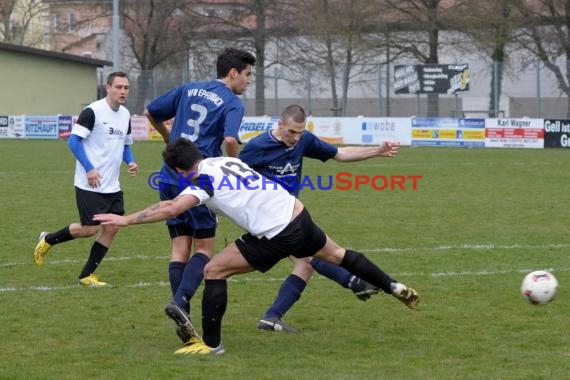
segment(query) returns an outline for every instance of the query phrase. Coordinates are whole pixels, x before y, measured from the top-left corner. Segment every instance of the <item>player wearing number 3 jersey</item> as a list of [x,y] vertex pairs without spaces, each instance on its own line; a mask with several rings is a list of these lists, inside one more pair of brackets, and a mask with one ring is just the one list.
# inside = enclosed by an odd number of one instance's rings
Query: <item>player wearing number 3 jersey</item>
[[[204,157],[208,158],[221,156],[223,142],[228,156],[237,157],[239,140],[238,132],[244,113],[243,103],[237,95],[241,95],[251,83],[252,67],[255,63],[255,57],[249,53],[238,49],[227,48],[218,56],[216,66],[218,79],[204,82],[190,82],[173,89],[153,100],[147,107],[145,114],[152,125],[161,135],[166,144],[182,138],[192,141]],[[168,273],[174,302],[166,307],[166,314],[173,318],[171,307],[189,314],[189,301],[203,280],[203,268],[213,255],[215,232],[217,221],[214,213],[204,206],[199,206],[166,221],[171,240],[172,250]],[[161,170],[164,174],[160,194],[160,200],[170,200],[176,198],[180,192],[178,174],[170,167],[164,164]],[[191,337],[183,335],[179,325],[176,332],[185,343]],[[170,131],[165,125],[164,121],[174,118]],[[195,252],[189,260],[193,242]]]

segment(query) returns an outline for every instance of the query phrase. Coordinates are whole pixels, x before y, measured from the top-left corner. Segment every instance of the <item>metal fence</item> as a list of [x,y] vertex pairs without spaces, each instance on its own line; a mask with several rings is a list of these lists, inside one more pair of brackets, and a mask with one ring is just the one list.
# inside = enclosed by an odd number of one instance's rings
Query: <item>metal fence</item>
[[[337,85],[338,98],[336,103],[331,99],[330,80],[315,67],[301,67],[294,70],[276,65],[266,70],[264,85],[265,99],[256,99],[253,83],[242,97],[246,108],[246,116],[263,115],[277,116],[285,106],[295,103],[304,106],[308,113],[314,116],[367,116],[404,117],[413,116],[464,117],[505,117],[568,118],[568,97],[561,92],[556,77],[539,62],[531,62],[519,67],[508,66],[502,67],[497,63],[488,63],[472,61],[469,65],[469,90],[449,95],[438,95],[436,99],[436,115],[428,115],[428,96],[424,94],[395,94],[393,73],[394,65],[380,64],[358,65],[352,68],[350,83],[344,98],[342,86]],[[215,79],[215,73],[198,72],[189,65],[181,69],[156,70],[149,72],[130,71],[131,91],[129,106],[134,114],[141,114],[146,104],[157,96],[187,81]],[[343,69],[336,79],[337,84],[342,83]],[[493,93],[500,93],[496,98]]]

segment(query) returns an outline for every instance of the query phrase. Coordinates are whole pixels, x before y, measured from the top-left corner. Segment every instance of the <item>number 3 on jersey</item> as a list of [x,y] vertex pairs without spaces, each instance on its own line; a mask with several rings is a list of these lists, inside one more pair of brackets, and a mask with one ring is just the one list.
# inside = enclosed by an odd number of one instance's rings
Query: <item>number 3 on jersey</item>
[[199,136],[200,124],[206,119],[208,111],[206,107],[198,104],[192,104],[189,108],[199,114],[197,119],[188,119],[187,124],[189,127],[193,128],[193,134],[181,133],[181,137],[189,140],[195,142]]

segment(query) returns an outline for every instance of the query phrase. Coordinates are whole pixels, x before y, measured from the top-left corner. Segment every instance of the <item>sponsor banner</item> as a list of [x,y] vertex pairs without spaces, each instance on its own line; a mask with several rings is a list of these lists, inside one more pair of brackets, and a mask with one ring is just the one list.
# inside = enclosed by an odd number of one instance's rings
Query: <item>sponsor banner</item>
[[22,115],[10,115],[8,121],[8,138],[25,138],[25,117]]
[[[323,140],[333,144],[376,145],[386,140],[397,140],[403,145],[410,145],[411,141],[410,137],[411,123],[409,118],[370,118],[356,117],[352,118],[316,117],[308,117],[306,129],[313,133],[318,137]],[[240,140],[245,143],[264,132],[273,129],[277,127],[278,119],[269,117],[245,117],[242,122],[239,132]]]
[[[153,141],[163,141],[162,135],[158,132],[156,130],[150,123],[151,122],[147,122],[147,130],[148,140]],[[170,119],[163,122],[163,123],[167,128],[171,129],[174,119]]]
[[145,141],[149,139],[148,133],[149,133],[147,125],[148,119],[144,116],[131,116],[131,135],[134,141]]
[[239,138],[242,143],[246,143],[253,138],[259,135],[268,130],[274,129],[277,125],[278,119],[269,117],[244,117],[241,124],[238,132]]
[[8,115],[0,115],[0,138],[7,138],[8,136],[8,129],[9,119]]
[[344,118],[326,117],[317,118],[309,117],[307,123],[307,129],[313,133],[322,140],[328,142],[332,144],[344,144],[343,133],[342,134],[343,127],[343,123],[348,119]]
[[411,118],[379,118],[358,117],[356,118],[348,118],[342,122],[342,133],[344,144],[351,145],[378,145],[384,141],[389,140],[399,141],[401,145],[411,146]]
[[527,148],[540,149],[544,147],[544,119],[526,119],[495,118],[491,119],[485,119],[486,133],[485,146],[495,148]]
[[44,116],[25,116],[25,122],[24,120],[25,130],[25,138],[51,139],[58,139],[58,116],[52,116],[46,115]]
[[396,94],[436,93],[437,94],[452,94],[458,92],[464,92],[469,90],[469,64],[429,64],[427,65],[395,65],[394,70],[394,86]]
[[73,119],[72,116],[62,115],[58,115],[58,136],[61,140],[62,139],[68,138],[71,133],[72,128],[73,124],[72,123]]
[[570,120],[550,119],[546,119],[544,122],[544,148],[570,148]]
[[412,119],[411,124],[411,144],[414,146],[446,146],[469,147],[484,147],[485,143],[485,119],[466,119],[417,117]]

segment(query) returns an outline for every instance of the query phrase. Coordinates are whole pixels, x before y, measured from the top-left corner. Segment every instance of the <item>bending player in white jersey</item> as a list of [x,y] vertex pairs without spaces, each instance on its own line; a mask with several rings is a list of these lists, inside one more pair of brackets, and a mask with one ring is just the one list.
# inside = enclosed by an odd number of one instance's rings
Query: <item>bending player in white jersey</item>
[[206,265],[204,274],[205,282],[202,304],[203,339],[195,334],[193,326],[188,326],[196,336],[184,347],[176,351],[177,354],[221,354],[225,351],[221,338],[221,323],[227,304],[227,279],[233,275],[248,273],[255,270],[266,272],[278,262],[292,254],[297,257],[314,256],[338,265],[401,301],[411,309],[415,309],[419,301],[418,293],[390,277],[371,261],[360,253],[340,247],[313,222],[307,210],[302,203],[276,183],[260,175],[239,159],[223,157],[203,159],[194,144],[184,139],[180,139],[167,146],[163,154],[165,163],[174,168],[188,180],[188,187],[174,200],[160,202],[141,211],[125,216],[110,214],[95,215],[95,219],[105,225],[121,226],[162,221],[198,205],[203,204],[227,217],[248,232],[233,243],[227,246]]

